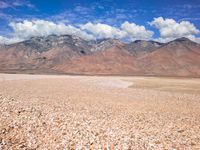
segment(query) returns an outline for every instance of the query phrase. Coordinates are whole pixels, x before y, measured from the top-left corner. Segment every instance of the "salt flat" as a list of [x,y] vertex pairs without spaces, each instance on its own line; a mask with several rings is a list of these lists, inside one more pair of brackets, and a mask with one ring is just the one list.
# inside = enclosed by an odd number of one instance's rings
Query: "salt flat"
[[7,74],[0,74],[0,149],[79,149],[83,148],[88,149],[101,149],[105,148],[116,149],[134,149],[138,150],[155,149],[195,149],[200,149],[200,79],[185,78],[179,79],[175,78],[141,77],[83,76],[45,75],[29,75]]

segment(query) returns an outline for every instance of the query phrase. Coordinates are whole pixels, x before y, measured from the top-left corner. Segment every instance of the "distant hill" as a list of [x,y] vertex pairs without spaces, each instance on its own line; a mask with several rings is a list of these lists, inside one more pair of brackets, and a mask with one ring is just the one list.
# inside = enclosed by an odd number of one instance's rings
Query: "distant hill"
[[116,39],[104,39],[96,41],[87,41],[75,36],[65,35],[59,36],[55,35],[51,35],[46,37],[34,37],[26,41],[9,45],[0,46],[0,72],[15,73],[59,73],[78,74],[101,75],[140,75],[163,76],[183,76],[200,77],[200,44],[193,42],[186,38],[180,38],[167,43],[162,43],[151,41],[138,40],[130,43],[125,43]]

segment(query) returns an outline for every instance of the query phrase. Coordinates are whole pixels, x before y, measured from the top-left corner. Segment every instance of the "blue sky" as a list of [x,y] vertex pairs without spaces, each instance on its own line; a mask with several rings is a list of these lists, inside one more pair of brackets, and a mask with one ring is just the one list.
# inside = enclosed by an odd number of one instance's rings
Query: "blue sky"
[[[14,29],[17,25],[17,23],[23,23],[24,20],[30,21],[37,20],[43,20],[57,24],[61,24],[70,25],[79,29],[80,28],[85,32],[98,37],[116,37],[125,38],[127,37],[132,40],[144,37],[140,35],[146,31],[150,31],[154,34],[149,33],[144,38],[155,39],[166,41],[181,36],[185,36],[199,41],[200,17],[200,0],[137,0],[103,0],[99,1],[91,0],[30,0],[0,0],[0,37],[10,38],[16,36],[19,38],[18,32],[20,27]],[[124,31],[128,34],[132,34],[131,38],[117,33],[117,35],[113,36],[102,31],[104,28],[101,24],[105,25]],[[170,24],[166,19],[173,19],[175,22],[174,29],[165,28],[163,23]],[[145,26],[145,31],[141,32],[133,33],[136,30],[134,24],[137,27]],[[183,33],[179,32],[173,36],[172,33],[165,33],[176,30],[181,30],[187,28],[189,28]],[[89,28],[91,27],[102,29],[97,33]],[[186,21],[193,25],[195,29],[190,25],[180,23]],[[126,22],[130,23],[122,29],[122,24]],[[86,25],[89,21],[91,24],[83,27],[79,25]],[[164,18],[159,20],[154,20],[154,18],[158,18],[160,17]],[[11,27],[10,23],[16,23]],[[38,34],[32,33],[29,35],[36,35]],[[100,24],[99,27],[94,25]],[[113,31],[114,33],[119,31]]]

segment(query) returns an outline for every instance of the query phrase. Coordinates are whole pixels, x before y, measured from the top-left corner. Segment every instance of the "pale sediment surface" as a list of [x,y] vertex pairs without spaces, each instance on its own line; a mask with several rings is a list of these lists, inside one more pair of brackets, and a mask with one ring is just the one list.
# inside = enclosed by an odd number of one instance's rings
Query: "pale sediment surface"
[[156,149],[160,150],[165,149],[175,149],[196,150],[200,149],[200,79],[181,79],[163,78],[141,77],[108,77],[86,76],[71,76],[39,75],[14,75],[0,74],[0,149],[54,149],[101,149],[107,148],[112,149],[132,149],[137,150]]

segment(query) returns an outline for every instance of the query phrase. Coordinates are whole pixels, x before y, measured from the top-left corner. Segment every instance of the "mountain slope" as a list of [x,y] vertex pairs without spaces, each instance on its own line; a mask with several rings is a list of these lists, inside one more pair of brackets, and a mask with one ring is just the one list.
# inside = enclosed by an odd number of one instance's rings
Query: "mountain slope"
[[137,68],[134,68],[135,64],[135,56],[133,55],[122,47],[120,46],[114,46],[103,51],[99,51],[91,55],[87,55],[82,57],[78,57],[65,62],[62,64],[55,67],[54,68],[55,70],[64,71],[67,73],[87,74],[117,74],[130,75],[134,72],[138,72]]
[[138,56],[142,56],[143,55],[151,52],[157,49],[163,45],[163,44],[158,42],[152,41],[136,40],[136,41],[129,43],[124,46],[124,48]]
[[49,70],[51,73],[51,67],[52,67],[57,64],[62,63],[63,60],[66,60],[70,58],[88,54],[90,53],[91,46],[89,45],[88,45],[87,41],[83,40],[80,38],[68,35],[59,36],[53,35],[46,37],[34,37],[29,40],[22,42],[10,45],[0,48],[0,70],[18,70],[16,71],[25,70]]
[[140,57],[137,62],[138,62],[138,67],[144,68],[143,69],[144,74],[150,75],[175,76],[199,76],[200,74],[200,48],[199,44],[197,44],[187,39],[183,38],[173,41],[168,43],[163,46],[150,54],[143,57]]
[[168,43],[160,43],[152,41],[144,41],[140,40],[130,43],[124,43],[115,39],[107,39],[96,41],[86,41],[78,37],[67,35],[58,36],[54,35],[46,37],[34,37],[29,40],[11,45],[1,46],[0,49],[0,72],[5,72],[50,73],[62,73],[85,74],[95,75],[95,74],[118,75],[143,75],[166,76],[183,76],[200,77],[200,45],[185,38],[177,39]]

